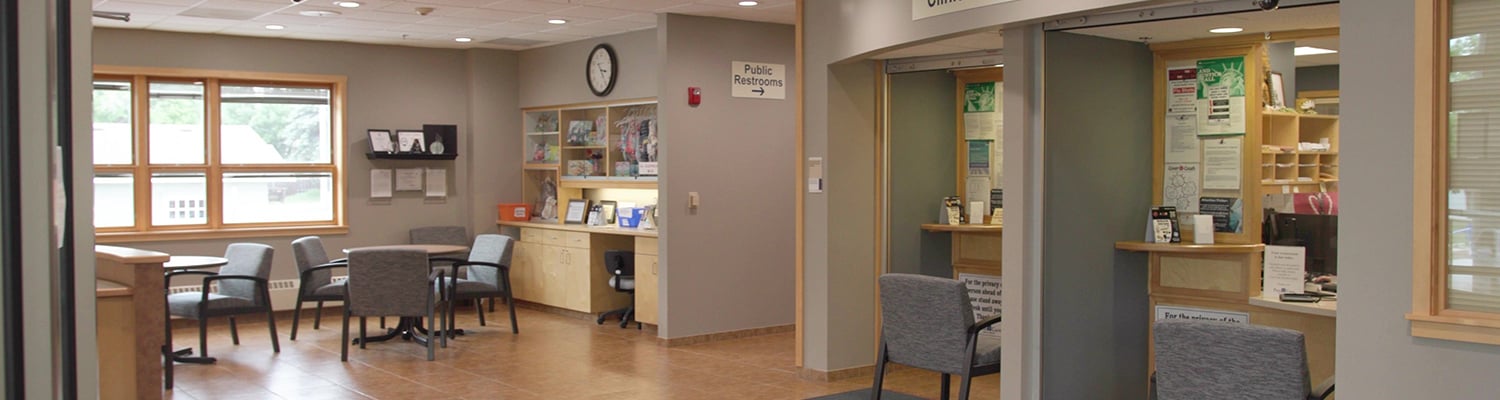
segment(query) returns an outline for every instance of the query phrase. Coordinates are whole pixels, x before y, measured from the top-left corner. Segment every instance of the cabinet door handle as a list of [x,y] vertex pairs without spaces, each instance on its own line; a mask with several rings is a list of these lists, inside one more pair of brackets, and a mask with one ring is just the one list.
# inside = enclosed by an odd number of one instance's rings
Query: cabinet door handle
[[657,270],[658,266],[658,262],[653,260],[652,265],[652,274],[657,276],[658,272]]

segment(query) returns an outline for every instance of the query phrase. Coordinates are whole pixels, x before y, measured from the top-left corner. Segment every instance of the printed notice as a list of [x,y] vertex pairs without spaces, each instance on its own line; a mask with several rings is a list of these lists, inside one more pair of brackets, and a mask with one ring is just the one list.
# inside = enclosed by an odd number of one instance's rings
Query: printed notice
[[1198,199],[1200,195],[1200,172],[1198,163],[1167,163],[1165,167],[1165,175],[1163,181],[1163,205],[1175,207],[1182,214],[1180,218],[1185,218],[1199,208]]
[[446,176],[446,169],[426,169],[425,178],[426,176],[426,197],[446,197],[447,193],[446,186],[447,181]]
[[1166,115],[1165,150],[1164,159],[1165,163],[1198,163],[1200,159],[1200,140],[1198,136],[1196,115],[1188,114]]
[[423,190],[422,180],[423,172],[423,168],[404,168],[402,169],[397,169],[395,182],[396,186],[395,190],[400,191],[419,191]]
[[991,160],[990,155],[990,141],[986,140],[967,140],[968,150],[968,164],[969,176],[980,176],[989,177],[991,168],[990,164]]
[[1298,246],[1288,246],[1266,245],[1265,249],[1264,276],[1264,292],[1277,294],[1292,293],[1299,294],[1304,292],[1305,268],[1305,248]]
[[1213,216],[1214,232],[1235,233],[1241,232],[1243,215],[1243,205],[1239,198],[1213,197],[1201,197],[1199,201],[1199,214]]
[[1155,309],[1155,320],[1159,321],[1166,320],[1180,319],[1202,321],[1208,321],[1225,322],[1249,325],[1249,314],[1244,312],[1227,311],[1185,307],[1162,305],[1158,305]]
[[1197,67],[1189,67],[1168,69],[1167,96],[1167,111],[1168,115],[1179,114],[1187,114],[1192,115],[1196,114],[1197,96]]
[[[960,281],[965,282],[976,321],[1002,314],[1002,278],[998,276],[960,273],[958,277]],[[1000,334],[1000,329],[998,324],[988,328],[980,334],[998,338]]]
[[1197,62],[1197,94],[1196,114],[1199,120],[1199,134],[1208,136],[1217,135],[1241,135],[1245,133],[1245,103],[1246,81],[1244,56],[1228,58],[1201,60]]
[[1242,138],[1235,137],[1233,138],[1214,138],[1202,140],[1204,148],[1204,155],[1203,188],[1213,190],[1240,190],[1241,172]]
[[371,191],[370,198],[388,198],[392,196],[392,170],[388,169],[372,169],[370,172]]

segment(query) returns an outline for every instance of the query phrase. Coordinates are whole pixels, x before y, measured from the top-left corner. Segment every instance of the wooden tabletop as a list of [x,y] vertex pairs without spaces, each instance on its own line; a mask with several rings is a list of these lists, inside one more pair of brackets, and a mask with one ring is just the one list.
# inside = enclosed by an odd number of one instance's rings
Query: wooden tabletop
[[412,250],[423,251],[431,255],[435,255],[466,252],[470,247],[453,245],[429,244],[402,244],[398,245],[391,245],[369,246],[342,249],[345,254],[358,250]]
[[921,229],[926,231],[937,232],[951,232],[974,233],[993,233],[998,234],[1002,232],[1002,225],[984,224],[959,224],[955,225],[945,224],[922,224]]
[[1274,294],[1264,294],[1260,297],[1250,297],[1248,302],[1252,305],[1293,312],[1328,317],[1336,317],[1337,311],[1337,299],[1324,299],[1321,301],[1313,303],[1295,302],[1286,302],[1282,301]]
[[227,258],[212,256],[188,256],[172,255],[168,261],[163,264],[163,268],[168,270],[209,268],[221,266],[228,263]]
[[1264,245],[1259,243],[1249,244],[1202,244],[1180,243],[1149,243],[1142,241],[1121,241],[1116,243],[1115,248],[1119,250],[1147,252],[1176,253],[1206,253],[1210,254],[1217,253],[1261,253],[1264,249]]

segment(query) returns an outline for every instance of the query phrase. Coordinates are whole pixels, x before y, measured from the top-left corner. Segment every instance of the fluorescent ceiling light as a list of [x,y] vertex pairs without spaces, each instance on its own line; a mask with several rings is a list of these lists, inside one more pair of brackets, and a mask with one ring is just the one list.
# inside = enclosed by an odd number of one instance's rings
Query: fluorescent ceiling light
[[745,0],[743,1],[739,1],[738,4],[740,6],[747,7],[751,7],[759,5],[758,1],[749,0]]
[[1337,51],[1328,49],[1308,46],[1301,46],[1294,48],[1294,56],[1316,55],[1337,53]]
[[314,17],[324,17],[341,15],[341,13],[336,11],[328,10],[306,10],[298,12],[300,15]]
[[1210,33],[1220,34],[1237,33],[1241,32],[1245,29],[1237,27],[1222,27],[1220,28],[1214,28],[1209,30]]
[[272,30],[281,30],[285,29],[285,25],[273,24],[267,24],[269,25],[265,25],[265,29]]
[[464,43],[471,42],[473,38],[465,37],[458,37],[454,39],[457,42]]
[[336,1],[332,3],[340,7],[347,8],[359,8],[362,4],[356,1]]
[[555,19],[550,19],[547,21],[549,24],[553,24],[558,25],[565,24],[568,22],[567,20],[554,18]]

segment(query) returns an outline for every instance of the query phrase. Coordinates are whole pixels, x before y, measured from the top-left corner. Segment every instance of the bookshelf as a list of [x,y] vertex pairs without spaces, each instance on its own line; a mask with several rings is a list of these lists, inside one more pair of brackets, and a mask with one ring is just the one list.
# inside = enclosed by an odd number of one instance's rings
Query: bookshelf
[[[655,169],[659,141],[656,129],[656,101],[652,99],[637,99],[627,101],[532,108],[523,110],[523,176],[522,201],[531,205],[534,219],[542,217],[545,200],[550,195],[557,199],[557,214],[563,213],[568,200],[591,197],[586,191],[602,189],[631,189],[655,191],[658,187]],[[558,223],[551,219],[542,219],[541,223]]]
[[1337,191],[1339,159],[1339,118],[1335,115],[1303,114],[1278,112],[1262,112],[1262,121],[1265,132],[1260,155],[1261,194],[1326,192]]

